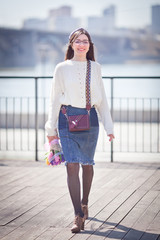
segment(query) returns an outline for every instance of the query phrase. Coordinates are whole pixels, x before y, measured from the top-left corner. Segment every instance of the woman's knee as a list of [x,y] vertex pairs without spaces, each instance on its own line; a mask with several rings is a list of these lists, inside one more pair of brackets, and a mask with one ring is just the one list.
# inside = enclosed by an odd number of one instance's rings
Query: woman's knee
[[93,165],[82,165],[83,172],[90,173],[92,173],[93,176],[94,172]]
[[78,175],[79,173],[79,163],[67,163],[67,171],[68,175],[71,175],[69,176],[74,175]]

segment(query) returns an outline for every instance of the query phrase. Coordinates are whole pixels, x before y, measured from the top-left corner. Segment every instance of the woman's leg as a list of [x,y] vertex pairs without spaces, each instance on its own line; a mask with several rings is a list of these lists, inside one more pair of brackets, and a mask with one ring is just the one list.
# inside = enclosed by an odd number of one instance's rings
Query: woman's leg
[[70,194],[72,201],[74,207],[75,215],[79,215],[81,217],[85,216],[84,215],[81,209],[81,197],[80,188],[79,171],[79,163],[67,163],[67,174],[68,186]]
[[88,203],[88,199],[91,187],[93,176],[94,174],[93,165],[82,165],[82,169],[83,173],[82,172],[83,186],[83,193],[82,204],[87,205]]

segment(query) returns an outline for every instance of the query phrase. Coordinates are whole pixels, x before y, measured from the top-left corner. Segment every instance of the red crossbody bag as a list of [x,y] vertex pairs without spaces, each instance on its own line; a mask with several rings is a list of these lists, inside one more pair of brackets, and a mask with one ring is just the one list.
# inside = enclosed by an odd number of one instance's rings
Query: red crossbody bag
[[91,67],[91,63],[89,59],[87,62],[86,83],[86,108],[87,112],[86,114],[74,115],[69,116],[67,115],[67,111],[65,107],[63,105],[62,110],[62,112],[66,117],[68,121],[69,130],[70,132],[81,131],[86,131],[90,129],[90,111],[91,107],[90,92],[90,85]]

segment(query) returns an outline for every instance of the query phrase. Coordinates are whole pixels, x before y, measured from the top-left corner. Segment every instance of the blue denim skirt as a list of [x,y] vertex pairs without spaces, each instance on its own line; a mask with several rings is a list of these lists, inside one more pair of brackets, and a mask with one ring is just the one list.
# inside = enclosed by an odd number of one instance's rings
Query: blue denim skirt
[[[64,114],[60,110],[59,117],[58,126],[60,139],[64,155],[65,160],[67,166],[67,163],[79,163],[83,165],[94,165],[94,156],[98,138],[99,130],[99,125],[98,120],[97,113],[94,107],[92,107],[90,111],[90,129],[86,131],[74,132],[70,132],[68,127],[68,123],[67,119]],[[79,108],[73,107],[69,105],[64,107],[67,109],[67,116],[71,115],[86,114],[87,112],[86,108]]]

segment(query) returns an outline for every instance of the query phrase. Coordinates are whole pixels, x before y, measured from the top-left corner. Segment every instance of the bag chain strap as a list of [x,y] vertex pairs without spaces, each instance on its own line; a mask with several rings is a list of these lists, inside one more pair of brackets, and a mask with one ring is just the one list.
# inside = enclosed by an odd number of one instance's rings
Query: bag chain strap
[[86,80],[86,108],[89,112],[91,108],[91,101],[90,88],[90,84],[91,70],[91,64],[90,60],[87,61],[87,65]]
[[[91,69],[91,64],[90,60],[87,61],[87,65],[86,80],[86,108],[88,112],[88,114],[91,108],[91,100],[90,89],[90,85]],[[62,107],[62,112],[66,117],[68,120],[67,112],[65,107]]]

